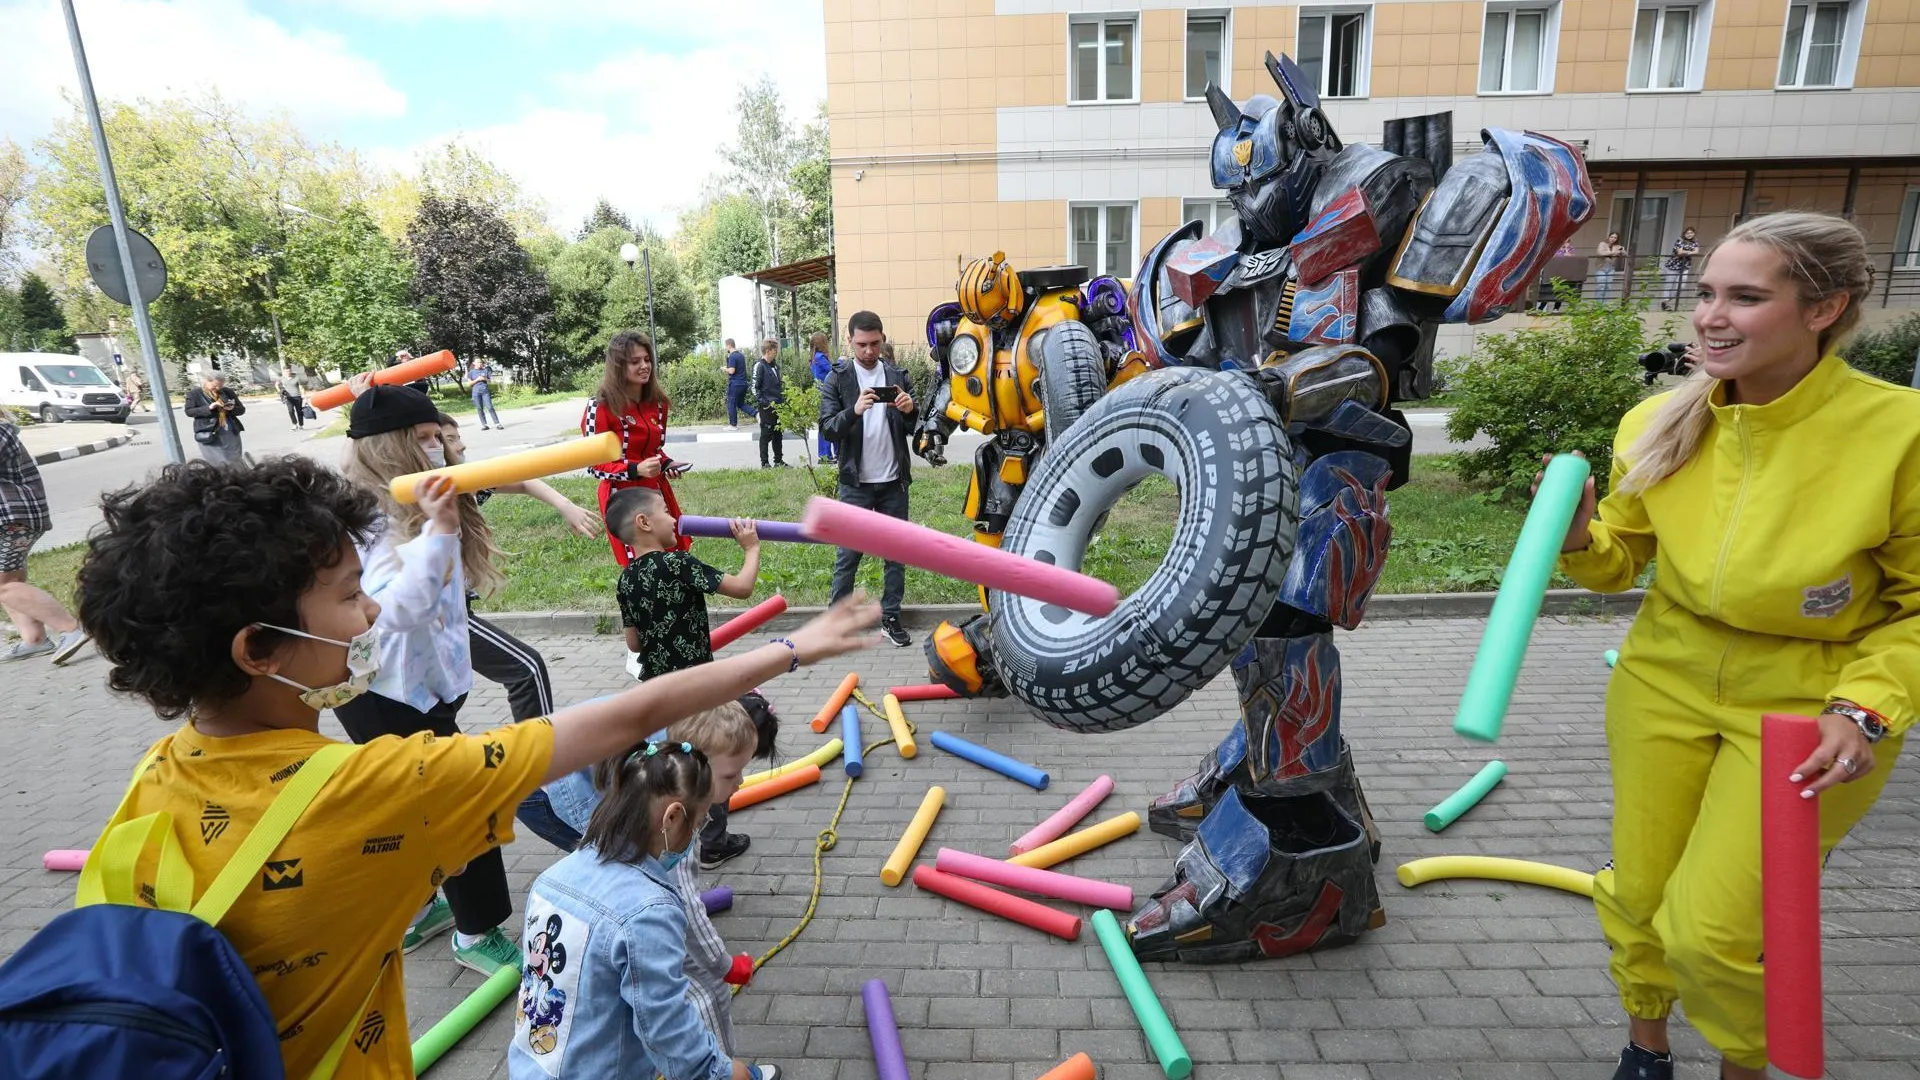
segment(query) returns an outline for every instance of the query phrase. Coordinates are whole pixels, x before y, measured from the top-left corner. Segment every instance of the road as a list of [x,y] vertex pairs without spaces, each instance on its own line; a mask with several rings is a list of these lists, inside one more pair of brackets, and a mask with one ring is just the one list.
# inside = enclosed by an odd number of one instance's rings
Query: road
[[[135,434],[131,442],[115,449],[40,467],[48,492],[54,526],[39,546],[44,549],[81,541],[99,520],[98,503],[101,495],[144,480],[167,462],[155,415],[136,413],[127,422]],[[553,442],[576,434],[584,399],[503,410],[504,427],[483,432],[470,416],[464,419],[462,429],[470,460],[478,460]],[[273,399],[250,402],[244,446],[256,460],[293,451],[332,465],[338,465],[347,444],[345,437],[315,438],[332,417],[326,413],[302,430],[293,429]],[[717,424],[669,431],[669,454],[702,470],[757,467],[757,429],[744,425],[734,431]],[[1442,429],[1446,413],[1437,410],[1409,413],[1417,454],[1442,453],[1463,447],[1449,442]],[[948,461],[958,464],[970,462],[980,437],[958,431],[947,448]],[[191,455],[198,449],[191,441],[191,422],[175,407],[176,422]],[[788,436],[785,457],[794,465],[804,460],[800,439]]]

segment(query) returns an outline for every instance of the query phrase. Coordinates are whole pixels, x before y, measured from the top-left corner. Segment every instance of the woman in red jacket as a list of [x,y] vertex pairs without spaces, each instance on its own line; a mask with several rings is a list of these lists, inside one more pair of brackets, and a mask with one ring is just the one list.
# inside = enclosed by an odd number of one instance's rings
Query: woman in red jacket
[[[582,418],[581,433],[588,435],[610,431],[619,432],[623,450],[622,459],[590,467],[587,473],[599,479],[598,501],[603,521],[609,496],[617,489],[640,486],[661,490],[668,510],[677,521],[681,513],[669,481],[685,472],[687,465],[672,461],[662,450],[670,401],[656,376],[653,340],[646,334],[632,330],[617,332],[609,342],[603,380]],[[634,554],[616,535],[608,522],[609,542],[617,562],[624,569]],[[690,538],[679,537],[681,550],[691,548]]]

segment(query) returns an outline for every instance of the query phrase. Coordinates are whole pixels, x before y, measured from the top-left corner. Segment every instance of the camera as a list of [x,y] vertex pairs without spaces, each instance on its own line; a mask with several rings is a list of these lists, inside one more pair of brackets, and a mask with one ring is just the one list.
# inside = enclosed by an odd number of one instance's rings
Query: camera
[[1690,344],[1682,342],[1671,342],[1663,349],[1654,350],[1641,356],[1638,361],[1645,370],[1644,383],[1650,387],[1660,375],[1667,374],[1684,377],[1692,372],[1694,365],[1687,355]]

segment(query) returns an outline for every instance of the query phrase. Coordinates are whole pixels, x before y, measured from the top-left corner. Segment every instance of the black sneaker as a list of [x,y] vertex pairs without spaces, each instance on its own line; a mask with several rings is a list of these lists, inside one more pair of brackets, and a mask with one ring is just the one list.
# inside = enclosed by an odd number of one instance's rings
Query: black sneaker
[[711,870],[745,853],[750,847],[750,838],[743,834],[726,833],[718,843],[708,845],[703,843],[699,863],[702,869]]
[[901,624],[897,615],[883,615],[881,619],[881,627],[884,635],[894,646],[905,648],[912,644],[911,637]]
[[1671,1053],[1659,1054],[1630,1043],[1622,1052],[1614,1080],[1673,1080],[1673,1058]]

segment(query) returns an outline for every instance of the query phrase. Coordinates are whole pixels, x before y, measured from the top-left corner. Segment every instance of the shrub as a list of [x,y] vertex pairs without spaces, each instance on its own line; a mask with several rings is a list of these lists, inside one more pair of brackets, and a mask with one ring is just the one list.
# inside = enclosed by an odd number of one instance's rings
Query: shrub
[[1613,440],[1620,419],[1645,393],[1637,357],[1654,347],[1638,316],[1644,305],[1588,302],[1563,283],[1555,282],[1555,295],[1567,308],[1544,326],[1480,338],[1468,358],[1447,361],[1444,373],[1453,410],[1445,426],[1449,438],[1461,442],[1483,433],[1493,445],[1459,455],[1461,477],[1489,488],[1495,497],[1524,497],[1544,454],[1581,451],[1591,460],[1602,491],[1606,485]]
[[1920,313],[1914,313],[1878,331],[1862,331],[1839,350],[1843,358],[1856,369],[1900,386],[1911,386],[1916,364],[1916,354],[1920,354]]
[[677,424],[697,423],[723,419],[726,413],[726,373],[716,361],[699,357],[664,362],[659,366],[664,388],[671,399],[673,421]]

